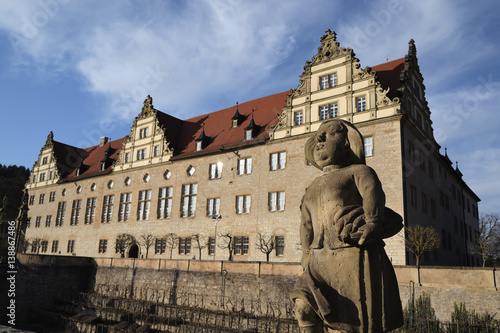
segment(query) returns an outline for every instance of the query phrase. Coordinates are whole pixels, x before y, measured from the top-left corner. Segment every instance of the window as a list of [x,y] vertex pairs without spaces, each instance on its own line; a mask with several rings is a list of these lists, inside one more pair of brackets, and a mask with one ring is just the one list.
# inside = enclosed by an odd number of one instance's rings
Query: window
[[197,184],[186,184],[182,186],[181,209],[181,217],[191,217],[195,215],[196,204],[197,190]]
[[130,161],[130,153],[126,152],[128,153],[125,153],[124,163],[125,161],[125,163],[129,163]]
[[155,254],[165,254],[166,246],[166,238],[157,238],[155,242]]
[[239,195],[237,196],[236,197],[236,214],[250,213],[251,200],[251,196],[249,195]]
[[294,114],[294,118],[295,124],[296,126],[304,124],[303,123],[303,112],[301,111],[299,112],[295,112]]
[[74,252],[75,240],[68,240],[67,249],[67,253],[72,253]]
[[119,212],[118,221],[120,222],[124,221],[128,221],[129,217],[131,202],[131,193],[122,193],[120,196],[120,201]]
[[421,195],[421,197],[422,213],[426,214],[428,213],[427,204],[427,196],[426,194],[422,192]]
[[49,197],[49,202],[54,202],[55,200],[55,196],[56,192],[50,192]]
[[[41,244],[41,252],[46,253],[48,249],[48,241],[42,241]],[[31,251],[34,252],[36,251]]]
[[220,211],[220,198],[209,198],[211,199],[207,199],[207,216],[219,215]]
[[283,256],[284,254],[284,248],[285,244],[284,240],[284,236],[276,236],[275,239],[275,250],[276,256]]
[[62,226],[63,224],[65,213],[66,206],[66,202],[59,202],[58,204],[58,208],[56,218],[56,226]]
[[29,205],[34,205],[35,200],[35,196],[33,195],[31,195],[29,199]]
[[252,170],[252,158],[244,158],[238,160],[238,167],[237,174],[240,175],[246,174],[250,174]]
[[197,141],[196,144],[196,151],[201,151],[202,149],[202,141]]
[[71,217],[70,224],[71,225],[77,225],[79,221],[81,205],[81,199],[77,200],[73,200]]
[[109,242],[105,239],[101,239],[100,241],[99,239],[99,244],[98,253],[106,253],[107,249],[107,242]]
[[436,202],[435,200],[431,198],[430,200],[431,208],[431,214],[432,218],[436,219],[437,216],[436,211]]
[[39,199],[39,204],[44,204],[44,202],[45,194],[40,194]]
[[94,197],[92,198],[88,198],[87,201],[85,219],[85,224],[93,224],[95,216],[96,204],[96,200],[98,199]]
[[36,181],[36,175],[33,175],[33,177],[32,182],[35,183]]
[[234,236],[234,255],[246,255],[248,254],[249,242],[249,237]]
[[418,208],[417,197],[417,190],[415,186],[414,185],[410,185],[410,202],[412,207],[417,208]]
[[223,165],[222,162],[218,162],[218,163],[209,165],[209,179],[212,179],[221,178],[222,170]]
[[269,211],[283,211],[285,206],[285,192],[270,192],[269,195]]
[[59,241],[57,240],[53,240],[52,245],[52,251],[50,252],[55,253],[58,251],[58,245]]
[[154,145],[154,151],[153,149],[154,155],[155,157],[159,156],[160,148],[157,144],[155,147]]
[[337,75],[336,73],[320,77],[320,89],[322,90],[334,87],[337,85]]
[[46,222],[45,227],[50,227],[52,218],[52,215],[47,215],[46,218]]
[[356,98],[356,110],[357,112],[361,112],[366,110],[366,97],[358,97],[360,98]]
[[48,178],[48,180],[51,180],[53,177],[53,171],[49,171]]
[[188,255],[190,254],[191,246],[191,238],[179,238],[179,254]]
[[160,219],[166,218],[170,218],[171,213],[172,203],[173,187],[165,187],[159,189],[158,202],[158,212],[157,217]]
[[319,116],[320,120],[325,120],[329,118],[334,118],[338,116],[338,104],[336,103],[333,104],[321,106],[319,108]]
[[274,153],[270,154],[270,170],[274,170],[283,169],[286,167],[286,152],[281,152],[277,153]]
[[367,156],[368,157],[373,155],[373,138],[371,137],[367,137],[365,138],[364,139],[364,148],[365,156]]
[[45,173],[41,173],[39,179],[40,177],[40,181],[44,181],[45,179]]
[[102,223],[108,223],[110,222],[112,218],[112,214],[114,199],[114,195],[107,195],[105,196],[104,197],[103,204],[102,219]]
[[215,241],[215,237],[209,237],[208,242],[208,255],[215,255],[215,248],[216,244]]
[[137,219],[140,220],[147,220],[149,217],[150,206],[151,200],[151,190],[144,190],[139,192],[139,198],[137,215]]
[[137,151],[137,160],[144,160],[146,157],[146,149],[141,149]]
[[140,128],[139,137],[141,139],[147,137],[148,133],[148,128],[142,128],[141,130]]
[[248,129],[246,130],[245,131],[245,140],[247,141],[252,139],[253,137],[253,129]]
[[41,225],[41,221],[42,217],[40,216],[38,216],[36,217],[35,228],[39,228]]
[[31,224],[31,217],[28,217],[27,222],[27,228],[30,228]]
[[43,165],[47,164],[48,160],[48,157],[43,157],[42,161],[42,165]]

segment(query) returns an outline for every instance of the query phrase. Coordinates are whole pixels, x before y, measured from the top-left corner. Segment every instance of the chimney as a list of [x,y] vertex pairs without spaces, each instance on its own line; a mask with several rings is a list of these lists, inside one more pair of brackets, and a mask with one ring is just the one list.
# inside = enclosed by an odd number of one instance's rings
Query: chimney
[[109,138],[107,137],[101,137],[100,147],[101,147],[108,142]]

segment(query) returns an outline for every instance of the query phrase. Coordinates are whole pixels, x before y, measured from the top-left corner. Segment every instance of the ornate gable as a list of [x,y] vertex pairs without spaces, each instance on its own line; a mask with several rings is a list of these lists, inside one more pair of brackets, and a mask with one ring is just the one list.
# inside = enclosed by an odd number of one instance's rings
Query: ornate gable
[[114,170],[123,170],[134,167],[139,167],[167,161],[169,161],[173,154],[174,144],[169,140],[166,125],[163,119],[166,115],[154,108],[152,97],[148,95],[145,101],[141,111],[134,121],[130,133],[124,141],[122,149],[114,165]]
[[61,173],[58,167],[58,163],[56,155],[54,149],[55,144],[53,139],[54,137],[52,130],[48,135],[46,141],[44,145],[41,149],[37,159],[34,163],[27,185],[27,188],[33,188],[37,187],[56,183],[60,178]]
[[[336,117],[356,123],[393,115],[399,112],[399,98],[388,95],[393,85],[382,83],[377,76],[375,68],[370,67],[362,68],[352,49],[341,47],[335,32],[328,30],[321,38],[321,45],[311,61],[306,62],[297,88],[292,90],[287,99],[287,104],[282,113],[278,117],[278,123],[272,129],[271,139],[277,139],[289,136],[300,135],[316,131],[322,121],[329,118]],[[396,90],[399,86],[399,82],[396,82]],[[391,70],[398,71],[399,67]]]

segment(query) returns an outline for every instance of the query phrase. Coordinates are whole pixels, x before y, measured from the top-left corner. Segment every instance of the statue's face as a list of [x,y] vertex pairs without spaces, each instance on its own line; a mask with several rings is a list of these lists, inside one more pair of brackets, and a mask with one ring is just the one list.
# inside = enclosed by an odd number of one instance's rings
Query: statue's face
[[336,121],[332,121],[321,125],[317,132],[315,137],[314,158],[319,167],[323,168],[329,165],[343,165],[345,162],[348,150],[348,142],[346,136],[346,132],[342,130],[340,122]]

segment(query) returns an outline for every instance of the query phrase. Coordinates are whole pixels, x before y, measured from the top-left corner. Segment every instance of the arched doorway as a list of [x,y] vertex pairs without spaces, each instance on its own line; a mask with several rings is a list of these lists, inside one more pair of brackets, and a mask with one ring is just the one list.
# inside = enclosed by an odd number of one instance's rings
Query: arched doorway
[[134,244],[129,248],[128,257],[131,258],[138,258],[139,253],[139,249],[137,245],[138,244]]

